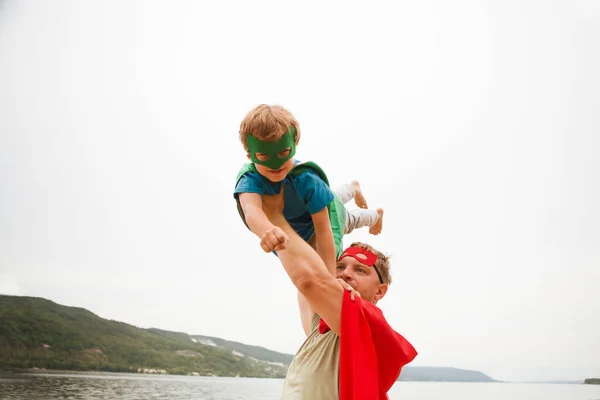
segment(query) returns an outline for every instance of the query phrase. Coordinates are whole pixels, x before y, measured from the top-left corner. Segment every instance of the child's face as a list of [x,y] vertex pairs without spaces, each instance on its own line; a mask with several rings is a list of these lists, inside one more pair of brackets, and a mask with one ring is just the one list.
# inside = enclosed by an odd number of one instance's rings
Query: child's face
[[[275,170],[263,165],[255,163],[256,168],[258,173],[265,177],[272,182],[279,182],[283,180],[291,170],[294,165],[294,161],[292,157],[279,168]],[[257,156],[259,159],[264,156],[259,153]],[[291,150],[287,150],[288,153]],[[250,158],[249,154],[247,158]]]
[[258,172],[272,182],[278,182],[282,181],[294,166],[294,162],[293,157],[295,153],[295,146],[294,129],[292,126],[289,131],[278,140],[274,142],[262,140],[247,134],[248,151],[247,156],[255,165]]

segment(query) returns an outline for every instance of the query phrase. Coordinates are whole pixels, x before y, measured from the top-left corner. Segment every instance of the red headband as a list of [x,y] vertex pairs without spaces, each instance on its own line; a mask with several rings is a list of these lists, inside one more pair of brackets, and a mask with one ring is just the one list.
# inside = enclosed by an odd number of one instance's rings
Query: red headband
[[350,256],[354,258],[361,263],[369,267],[373,267],[376,272],[381,283],[383,283],[383,279],[378,269],[375,265],[378,258],[375,254],[368,250],[361,247],[355,246],[351,246],[344,250],[340,257],[339,256],[338,261],[345,257]]
[[368,266],[374,266],[377,260],[377,256],[373,253],[368,250],[361,247],[355,246],[351,246],[344,250],[344,251],[338,260],[340,260],[346,256],[350,256],[354,258],[358,261]]

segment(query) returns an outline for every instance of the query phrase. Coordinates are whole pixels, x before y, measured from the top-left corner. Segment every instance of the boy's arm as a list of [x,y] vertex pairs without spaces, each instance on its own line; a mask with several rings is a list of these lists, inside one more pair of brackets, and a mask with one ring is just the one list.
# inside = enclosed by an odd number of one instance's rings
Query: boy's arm
[[324,262],[328,270],[333,277],[336,277],[336,250],[327,206],[311,216],[315,230],[317,252]]
[[315,172],[308,171],[298,176],[295,181],[296,191],[301,199],[305,202],[308,211],[311,215],[314,228],[316,249],[319,255],[325,263],[328,271],[331,275],[335,277],[336,251],[331,224],[329,217],[328,205],[334,200],[335,196],[325,181]]
[[274,226],[265,215],[262,208],[262,199],[260,194],[254,193],[239,193],[239,200],[244,214],[246,222],[251,231],[260,238],[262,238],[265,232],[274,227]]

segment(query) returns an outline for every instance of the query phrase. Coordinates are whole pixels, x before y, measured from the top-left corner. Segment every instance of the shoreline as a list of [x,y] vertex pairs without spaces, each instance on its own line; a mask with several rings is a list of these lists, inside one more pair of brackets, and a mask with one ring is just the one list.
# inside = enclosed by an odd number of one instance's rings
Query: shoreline
[[[45,375],[96,376],[125,376],[150,378],[165,377],[186,377],[205,378],[228,379],[250,379],[283,380],[284,378],[249,377],[243,376],[224,376],[181,374],[158,373],[128,372],[97,371],[95,370],[71,370],[51,369],[29,368],[0,367],[0,380],[14,378],[18,379],[19,376],[32,375]],[[590,386],[595,385],[589,383],[586,385],[584,381],[578,382],[569,381],[561,382],[557,381],[551,382],[537,381],[496,381],[492,382],[472,381],[452,381],[420,380],[399,380],[394,384],[405,383],[428,383],[461,384],[505,384],[528,385],[583,385]]]
[[224,378],[229,379],[234,378],[238,379],[242,378],[247,379],[283,379],[285,378],[265,377],[239,376],[226,376],[183,374],[157,373],[146,373],[134,371],[123,371],[119,372],[95,370],[70,370],[54,369],[30,368],[0,367],[0,379],[11,376],[15,377],[21,375],[82,375],[109,376],[124,375],[150,377],[185,377],[218,378]]

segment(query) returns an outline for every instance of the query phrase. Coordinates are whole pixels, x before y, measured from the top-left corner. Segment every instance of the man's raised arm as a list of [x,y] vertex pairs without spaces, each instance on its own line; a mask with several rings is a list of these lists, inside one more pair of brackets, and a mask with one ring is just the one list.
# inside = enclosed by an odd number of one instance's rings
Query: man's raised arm
[[279,238],[282,244],[287,241],[287,248],[276,252],[286,272],[298,290],[306,299],[312,308],[327,324],[331,330],[339,334],[340,330],[341,310],[344,290],[327,269],[324,262],[311,246],[298,236],[283,216],[283,196],[284,186],[278,195],[270,196],[263,196],[262,206],[265,214],[273,224],[281,229],[288,236]]

